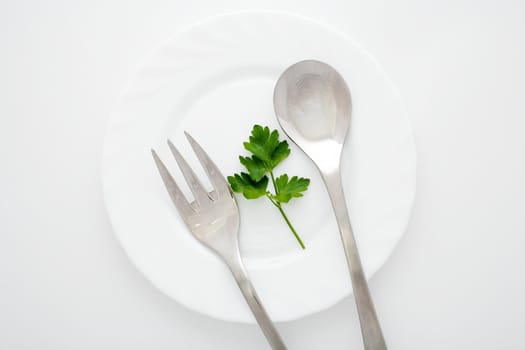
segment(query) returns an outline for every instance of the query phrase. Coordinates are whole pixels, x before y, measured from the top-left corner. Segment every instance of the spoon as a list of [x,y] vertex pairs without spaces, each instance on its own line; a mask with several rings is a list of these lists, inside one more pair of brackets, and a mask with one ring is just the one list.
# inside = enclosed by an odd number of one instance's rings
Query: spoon
[[350,124],[351,110],[351,99],[349,90],[344,80],[336,70],[325,63],[313,60],[305,60],[290,66],[279,78],[274,91],[274,106],[279,124],[291,140],[308,155],[316,165],[321,174],[327,188],[336,217],[349,269],[359,317],[365,350],[383,350],[387,349],[369,291],[354,237],[343,191],[340,172],[340,160],[343,147]]

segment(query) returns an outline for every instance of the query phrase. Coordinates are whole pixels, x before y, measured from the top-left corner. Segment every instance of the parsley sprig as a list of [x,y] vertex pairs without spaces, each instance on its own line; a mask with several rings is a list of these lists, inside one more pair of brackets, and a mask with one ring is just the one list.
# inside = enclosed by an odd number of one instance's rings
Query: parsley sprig
[[[246,168],[247,172],[241,172],[227,178],[233,192],[242,193],[246,199],[255,199],[264,196],[277,208],[300,245],[303,250],[305,246],[283,209],[283,203],[287,203],[294,198],[298,198],[303,196],[303,192],[307,190],[310,180],[306,178],[294,176],[290,177],[285,173],[275,178],[274,170],[281,162],[289,156],[290,150],[287,141],[279,141],[279,134],[277,130],[270,131],[269,127],[263,127],[259,125],[255,125],[252,130],[248,142],[243,143],[245,149],[251,153],[251,156],[239,156],[240,163]],[[270,178],[273,185],[274,192],[272,193],[267,189]]]

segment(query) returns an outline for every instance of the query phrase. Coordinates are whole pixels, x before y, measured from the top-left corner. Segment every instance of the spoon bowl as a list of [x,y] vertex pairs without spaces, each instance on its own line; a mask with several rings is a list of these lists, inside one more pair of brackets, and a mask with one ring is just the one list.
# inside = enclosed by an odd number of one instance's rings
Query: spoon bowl
[[[329,162],[323,160],[329,155],[339,157],[350,125],[351,111],[351,101],[350,92],[344,80],[336,70],[327,64],[319,61],[311,60],[305,60],[297,63],[289,67],[280,77],[275,87],[274,94],[274,106],[279,123],[285,132],[318,166],[322,167]],[[329,160],[334,163],[333,159]]]

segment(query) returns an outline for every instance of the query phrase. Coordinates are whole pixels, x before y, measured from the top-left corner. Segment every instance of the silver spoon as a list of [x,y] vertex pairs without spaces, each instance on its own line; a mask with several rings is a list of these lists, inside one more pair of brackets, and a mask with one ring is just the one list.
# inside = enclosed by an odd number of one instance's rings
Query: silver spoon
[[342,240],[349,269],[359,317],[365,350],[383,350],[387,349],[369,291],[349,219],[340,176],[340,158],[350,122],[351,112],[351,96],[345,81],[335,69],[324,63],[312,60],[306,60],[294,64],[283,73],[276,84],[274,92],[274,106],[279,124],[292,141],[304,151],[318,167],[327,188],[335,214]]

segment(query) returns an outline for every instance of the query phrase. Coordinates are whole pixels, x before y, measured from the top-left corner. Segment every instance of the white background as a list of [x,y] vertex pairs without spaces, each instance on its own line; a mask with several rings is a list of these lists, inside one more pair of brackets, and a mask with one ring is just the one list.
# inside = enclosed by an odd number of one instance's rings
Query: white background
[[[272,0],[260,1],[8,1],[0,2],[0,349],[267,349],[258,327],[217,321],[185,309],[153,288],[132,266],[115,239],[105,212],[100,183],[100,158],[105,127],[112,105],[134,66],[148,51],[183,27],[211,15],[245,9],[271,9],[286,10],[326,22],[350,35],[368,49],[380,62],[402,93],[413,125],[418,156],[418,188],[414,213],[407,233],[386,265],[372,278],[370,285],[390,349],[525,349],[525,39],[525,3],[521,1],[380,1]],[[328,310],[297,321],[277,325],[290,349],[358,349],[362,347],[353,299],[348,299]]]

